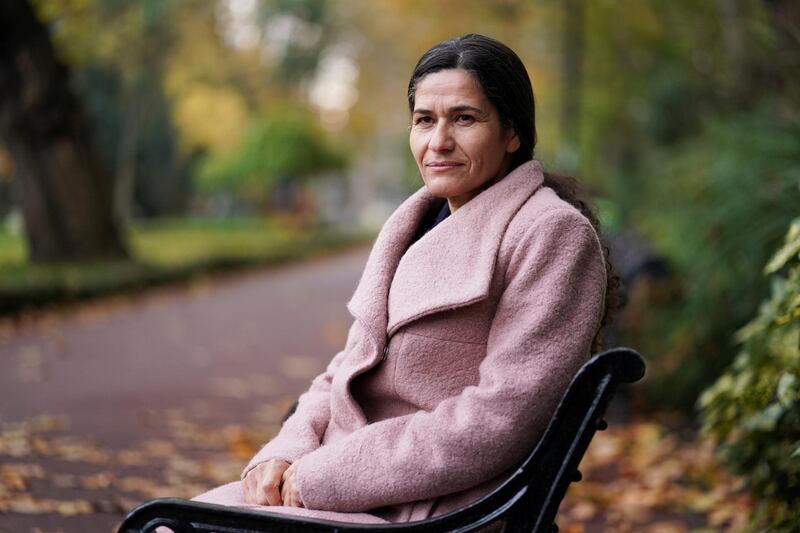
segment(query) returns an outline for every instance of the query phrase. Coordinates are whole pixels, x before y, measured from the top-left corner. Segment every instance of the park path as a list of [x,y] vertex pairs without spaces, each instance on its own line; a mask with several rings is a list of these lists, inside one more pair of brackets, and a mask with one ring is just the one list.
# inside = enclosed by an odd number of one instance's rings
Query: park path
[[[109,531],[126,505],[154,494],[153,486],[128,481],[147,477],[122,472],[164,465],[177,451],[175,442],[196,440],[199,451],[210,451],[202,428],[236,428],[219,445],[238,459],[231,473],[242,467],[242,460],[257,444],[254,439],[274,431],[284,409],[344,343],[350,318],[345,306],[357,283],[369,250],[362,247],[341,254],[266,270],[216,278],[184,286],[95,302],[39,315],[32,320],[0,320],[0,422],[5,429],[0,438],[0,500],[6,497],[6,515],[0,506],[0,531],[27,531],[38,525],[45,531]],[[54,475],[61,475],[61,491],[51,482]],[[124,500],[109,498],[120,493],[128,495]]]

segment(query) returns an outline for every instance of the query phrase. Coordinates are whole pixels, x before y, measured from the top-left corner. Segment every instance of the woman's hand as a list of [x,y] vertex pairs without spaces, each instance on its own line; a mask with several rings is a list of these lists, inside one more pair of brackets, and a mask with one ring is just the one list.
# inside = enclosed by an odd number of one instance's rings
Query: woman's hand
[[283,501],[283,505],[291,507],[304,507],[299,491],[296,486],[295,469],[295,462],[290,467],[283,472],[281,495]]
[[290,467],[289,463],[280,459],[271,459],[254,467],[245,477],[243,481],[243,489],[245,502],[251,504],[278,506],[282,505],[283,501],[281,495],[281,484],[285,473]]

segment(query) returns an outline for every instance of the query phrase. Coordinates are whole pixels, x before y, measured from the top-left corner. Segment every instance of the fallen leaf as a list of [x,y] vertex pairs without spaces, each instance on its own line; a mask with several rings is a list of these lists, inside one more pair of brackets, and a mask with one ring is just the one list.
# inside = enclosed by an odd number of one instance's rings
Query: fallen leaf
[[647,533],[687,533],[687,527],[682,523],[674,521],[660,521],[652,524],[646,527],[643,531]]
[[597,513],[597,506],[589,501],[582,501],[577,503],[570,509],[569,514],[570,518],[581,521],[591,520]]
[[94,511],[92,504],[88,501],[84,500],[74,500],[72,501],[67,501],[57,502],[56,506],[57,512],[63,516],[73,516],[87,514],[92,514]]
[[307,379],[312,378],[319,374],[323,369],[318,358],[315,357],[288,355],[281,358],[279,364],[279,368],[282,374],[288,377],[298,379]]
[[35,346],[27,346],[22,349],[19,355],[20,360],[17,371],[17,377],[20,382],[25,383],[38,383],[44,381],[45,377],[44,366],[44,359],[39,347]]

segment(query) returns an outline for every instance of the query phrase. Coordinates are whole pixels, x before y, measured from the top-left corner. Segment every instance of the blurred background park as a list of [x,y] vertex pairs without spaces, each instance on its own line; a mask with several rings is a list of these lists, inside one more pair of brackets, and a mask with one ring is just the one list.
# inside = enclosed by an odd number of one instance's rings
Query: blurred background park
[[[126,510],[147,497],[192,494],[237,477],[242,464],[277,427],[282,412],[343,342],[347,319],[345,308],[377,229],[396,206],[422,184],[408,149],[407,82],[420,53],[445,38],[474,31],[501,39],[522,57],[533,81],[539,142],[535,154],[548,170],[578,176],[595,200],[628,302],[606,342],[636,347],[649,362],[646,381],[620,393],[616,425],[595,440],[587,460],[585,481],[572,488],[558,522],[569,531],[796,531],[800,522],[800,17],[800,4],[791,0],[562,0],[5,0],[0,8],[0,370],[0,500],[0,531],[108,531]],[[187,383],[206,377],[201,394],[167,384],[173,356]],[[139,357],[148,382],[110,382],[129,370],[120,360]],[[130,425],[111,406],[117,401],[133,405]],[[234,351],[241,366],[214,373]],[[307,345],[288,346],[286,337],[303,337]],[[265,356],[264,336],[278,344]],[[223,339],[251,339],[231,348]],[[298,299],[315,310],[292,308]],[[164,389],[152,388],[164,372]]]

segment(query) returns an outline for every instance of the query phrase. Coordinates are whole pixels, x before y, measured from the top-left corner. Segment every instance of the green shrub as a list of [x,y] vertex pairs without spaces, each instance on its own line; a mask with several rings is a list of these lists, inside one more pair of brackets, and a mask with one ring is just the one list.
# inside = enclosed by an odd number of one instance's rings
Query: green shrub
[[48,305],[52,303],[78,300],[127,291],[135,291],[166,283],[184,281],[219,271],[274,264],[371,240],[375,236],[357,232],[346,233],[322,226],[304,230],[287,226],[274,219],[162,219],[136,222],[131,228],[128,237],[135,258],[129,260],[30,264],[26,261],[22,236],[9,233],[0,228],[0,314],[19,312],[27,308]]
[[705,433],[718,441],[722,455],[736,472],[744,476],[750,489],[759,502],[753,521],[754,526],[772,531],[795,531],[800,521],[800,218],[796,218],[791,226],[784,245],[773,257],[764,270],[772,278],[772,295],[761,306],[757,316],[736,334],[742,347],[731,367],[700,397],[699,404],[702,413]]
[[652,154],[630,188],[636,199],[628,214],[632,222],[667,259],[674,274],[668,301],[651,302],[642,318],[636,346],[650,357],[648,392],[652,404],[677,408],[690,412],[700,393],[726,369],[738,352],[732,337],[753,315],[769,285],[760,271],[781,240],[790,221],[797,216],[800,203],[800,127],[792,121],[782,120],[769,108],[713,120],[705,124],[700,135]]
[[209,192],[222,190],[233,191],[248,198],[262,198],[276,185],[282,182],[305,180],[319,173],[343,168],[345,161],[344,155],[333,148],[315,126],[311,117],[302,112],[287,111],[256,119],[250,124],[237,150],[226,156],[212,156],[205,160],[199,174],[200,189]]

